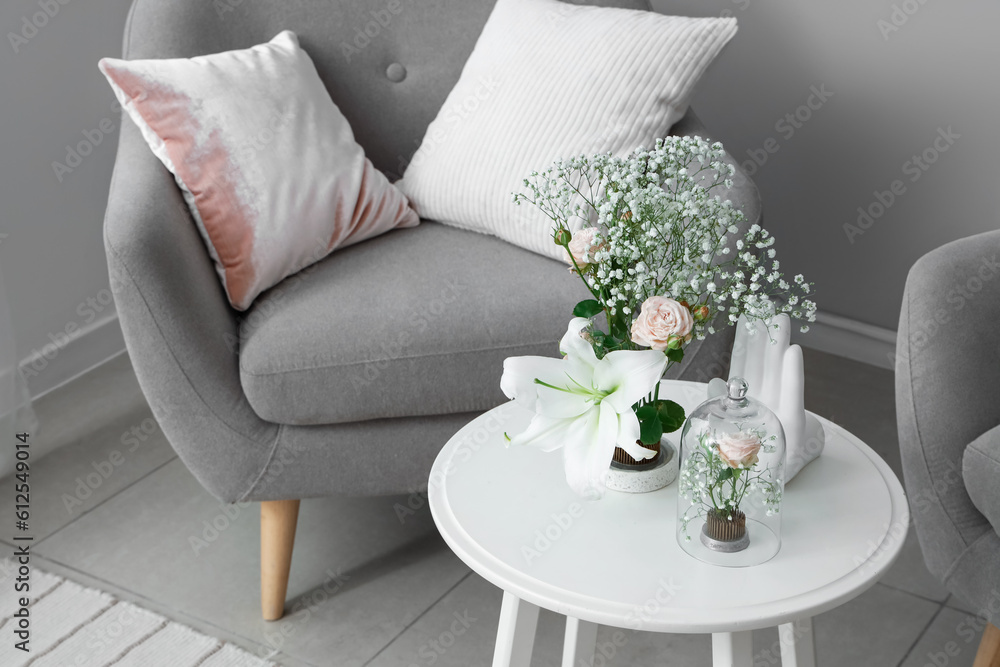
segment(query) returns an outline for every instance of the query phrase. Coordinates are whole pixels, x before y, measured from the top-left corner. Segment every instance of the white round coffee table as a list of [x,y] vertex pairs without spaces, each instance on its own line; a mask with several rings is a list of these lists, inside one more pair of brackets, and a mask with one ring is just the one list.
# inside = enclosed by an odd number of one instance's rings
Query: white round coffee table
[[[564,481],[561,454],[505,446],[504,431],[524,428],[531,414],[508,403],[478,417],[451,438],[435,460],[429,481],[429,503],[436,525],[452,550],[474,571],[504,591],[493,666],[529,666],[539,607],[567,616],[563,665],[592,664],[598,624],[636,630],[677,633],[712,633],[715,667],[753,667],[751,630],[778,625],[783,667],[811,667],[815,664],[811,618],[855,597],[874,584],[899,554],[910,522],[903,488],[885,462],[857,437],[821,418],[826,434],[825,452],[787,485],[783,502],[782,548],[772,561],[749,568],[716,567],[700,562],[682,551],[675,539],[676,484],[646,495],[609,492],[601,501],[587,502],[574,495]],[[688,412],[705,398],[705,384],[664,381],[659,396],[680,402]]]

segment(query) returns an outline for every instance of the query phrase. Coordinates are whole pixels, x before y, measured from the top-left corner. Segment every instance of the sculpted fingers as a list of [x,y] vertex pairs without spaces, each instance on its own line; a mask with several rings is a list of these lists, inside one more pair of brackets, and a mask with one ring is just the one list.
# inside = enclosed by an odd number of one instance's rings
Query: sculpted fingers
[[745,364],[747,357],[747,347],[749,336],[745,326],[745,320],[741,317],[734,327],[736,327],[734,343],[731,357],[729,378],[738,377],[745,377]]
[[749,387],[750,395],[760,398],[765,376],[765,357],[768,341],[765,328],[758,322],[754,322],[751,326],[753,333],[747,330],[747,322],[742,316],[737,325],[746,335],[745,355],[743,377]]
[[784,352],[781,383],[782,387],[780,401],[780,408],[782,412],[791,411],[802,412],[804,408],[804,366],[802,350],[799,345],[791,345]]
[[787,315],[778,315],[770,321],[769,325],[760,324],[761,331],[758,335],[764,337],[763,346],[764,363],[761,384],[756,393],[759,399],[776,410],[780,400],[780,394],[783,384],[783,374],[784,356],[788,348],[790,340],[790,321]]

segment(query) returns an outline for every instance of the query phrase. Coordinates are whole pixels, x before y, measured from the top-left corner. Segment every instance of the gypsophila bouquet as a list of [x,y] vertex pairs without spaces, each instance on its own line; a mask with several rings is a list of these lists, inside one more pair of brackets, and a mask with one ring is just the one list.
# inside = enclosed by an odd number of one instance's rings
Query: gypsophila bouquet
[[[534,172],[523,182],[528,192],[514,194],[515,204],[532,203],[553,221],[553,239],[564,248],[570,269],[581,277],[593,298],[578,302],[560,348],[564,358],[514,357],[505,360],[501,389],[535,413],[527,430],[508,438],[512,444],[532,445],[548,451],[565,447],[566,480],[582,496],[601,497],[609,461],[621,451],[626,463],[658,456],[662,435],[677,430],[685,421],[684,409],[673,401],[659,399],[659,380],[671,364],[682,362],[687,342],[713,334],[717,325],[735,324],[743,314],[750,324],[784,313],[811,323],[817,306],[808,298],[811,287],[800,274],[788,282],[780,272],[773,237],[756,223],[741,232],[744,214],[717,193],[732,186],[733,167],[725,163],[723,146],[697,137],[671,137],[657,141],[653,150],[640,150],[622,158],[606,154],[562,159],[543,172]],[[593,319],[603,313],[605,328]]]
[[566,257],[594,297],[575,306],[574,316],[591,317],[605,313],[608,331],[590,331],[598,356],[612,350],[648,348],[667,350],[671,362],[681,361],[685,342],[712,334],[719,323],[735,324],[744,313],[750,323],[784,313],[809,323],[815,320],[816,304],[808,298],[812,286],[799,274],[789,281],[782,275],[774,247],[774,237],[756,223],[741,233],[744,214],[717,193],[732,186],[733,166],[724,162],[724,146],[696,137],[670,137],[657,141],[654,150],[641,150],[623,158],[605,154],[560,160],[542,173],[534,172],[523,182],[529,193],[515,193],[514,202],[534,204],[553,221],[555,243],[566,248]]

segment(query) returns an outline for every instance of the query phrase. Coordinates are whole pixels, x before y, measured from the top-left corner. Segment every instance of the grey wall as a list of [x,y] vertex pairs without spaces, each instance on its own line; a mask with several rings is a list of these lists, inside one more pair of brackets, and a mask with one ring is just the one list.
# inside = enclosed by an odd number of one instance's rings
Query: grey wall
[[[768,158],[755,175],[763,194],[768,226],[776,233],[787,270],[805,273],[818,284],[821,310],[894,329],[906,270],[920,254],[949,240],[997,227],[994,202],[1000,133],[995,128],[998,97],[996,78],[998,54],[992,27],[1000,22],[1000,5],[982,0],[841,0],[821,3],[766,0],[653,0],[658,10],[691,15],[735,15],[741,30],[703,82],[694,103],[704,121],[739,159],[749,159],[747,150]],[[0,203],[0,265],[7,283],[20,355],[26,358],[70,327],[91,327],[112,312],[103,303],[108,285],[100,231],[115,146],[114,130],[59,181],[51,163],[66,161],[66,148],[97,137],[100,127],[118,129],[112,96],[95,65],[100,56],[118,55],[128,0],[8,0],[0,6],[0,91]],[[874,192],[889,190],[896,179],[905,190],[879,219],[850,242],[842,225],[857,223],[857,208],[875,203]],[[903,164],[932,146],[940,128],[950,127],[961,137],[914,183]],[[800,128],[775,124],[807,102],[812,86],[824,86],[834,94]],[[15,51],[9,34],[18,34],[44,4],[53,15]],[[876,22],[891,19],[894,4],[917,11],[885,39]]]
[[[5,0],[0,6],[0,119],[0,234],[0,261],[7,288],[19,357],[27,358],[73,327],[88,328],[114,312],[108,304],[108,280],[102,242],[101,226],[117,139],[119,116],[112,108],[114,98],[95,65],[100,57],[120,54],[121,37],[130,0]],[[67,163],[67,145],[76,148],[80,142],[96,144],[72,171],[56,175],[52,162]]]
[[[741,28],[701,85],[693,104],[705,123],[742,162],[751,150],[767,160],[753,176],[762,191],[766,225],[775,233],[785,270],[805,273],[819,288],[817,299],[821,310],[895,330],[906,272],[920,255],[947,241],[1000,226],[996,210],[1000,149],[998,71],[1000,52],[994,29],[1000,21],[1000,4],[983,0],[839,0],[835,2],[756,0],[653,0],[654,8],[669,13],[710,16],[736,15]],[[896,200],[878,219],[849,239],[843,225],[857,223],[859,208],[878,204],[875,193],[887,191],[898,180]],[[799,127],[775,124],[807,102],[812,86],[823,86],[834,94]],[[932,149],[940,127],[960,135],[944,154]],[[928,157],[938,159],[924,171],[909,161],[929,149]],[[891,26],[895,4],[898,30],[881,31],[879,21]],[[774,154],[760,153],[769,139]]]

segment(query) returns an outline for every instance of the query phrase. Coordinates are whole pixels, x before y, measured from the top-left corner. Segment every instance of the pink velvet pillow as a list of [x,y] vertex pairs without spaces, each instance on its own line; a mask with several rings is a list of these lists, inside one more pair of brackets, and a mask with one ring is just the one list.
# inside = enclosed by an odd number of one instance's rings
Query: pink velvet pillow
[[203,237],[233,307],[245,311],[258,294],[337,249],[397,228],[416,226],[419,220],[404,196],[366,158],[345,118],[331,100],[308,55],[301,49],[294,33],[285,30],[268,43],[246,49],[187,59],[125,61],[105,58],[99,65],[118,98],[154,153],[174,175]]

